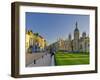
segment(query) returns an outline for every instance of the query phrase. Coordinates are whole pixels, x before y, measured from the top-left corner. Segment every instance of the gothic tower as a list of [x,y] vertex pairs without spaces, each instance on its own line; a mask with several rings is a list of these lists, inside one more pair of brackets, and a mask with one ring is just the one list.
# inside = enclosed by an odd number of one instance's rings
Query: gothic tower
[[79,38],[79,34],[78,23],[76,21],[76,27],[74,31],[74,40],[78,40]]
[[72,51],[72,43],[71,34],[69,34],[68,43],[68,50],[69,52]]
[[85,40],[86,36],[86,32],[83,32],[82,35],[82,36]]
[[74,35],[73,46],[73,50],[76,52],[80,51],[79,50],[79,33],[78,24],[77,21],[75,25],[76,27],[74,31]]

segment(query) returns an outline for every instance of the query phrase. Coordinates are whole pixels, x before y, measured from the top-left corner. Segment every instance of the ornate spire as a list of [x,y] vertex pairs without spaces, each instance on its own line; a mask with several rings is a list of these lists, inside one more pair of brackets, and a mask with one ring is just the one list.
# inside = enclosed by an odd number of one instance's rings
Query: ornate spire
[[78,25],[78,24],[76,20],[76,29]]
[[78,23],[76,22],[75,26],[76,24],[75,32],[78,31],[79,31],[78,28]]
[[74,39],[78,40],[79,38],[79,33],[78,24],[77,21],[75,25],[76,27],[74,31]]
[[71,40],[71,34],[69,34],[69,40]]

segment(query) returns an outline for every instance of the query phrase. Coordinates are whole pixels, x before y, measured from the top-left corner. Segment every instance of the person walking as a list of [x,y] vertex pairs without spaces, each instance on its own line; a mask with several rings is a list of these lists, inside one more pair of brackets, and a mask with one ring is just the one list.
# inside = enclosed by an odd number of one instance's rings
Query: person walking
[[50,51],[51,57],[54,56],[55,53],[54,48],[50,48]]

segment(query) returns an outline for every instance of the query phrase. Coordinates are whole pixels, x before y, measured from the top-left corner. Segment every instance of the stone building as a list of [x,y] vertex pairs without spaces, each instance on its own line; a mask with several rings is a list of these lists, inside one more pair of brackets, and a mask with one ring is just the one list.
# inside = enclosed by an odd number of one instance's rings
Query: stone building
[[[76,22],[76,24],[75,24],[75,30],[74,30],[74,34],[73,34],[74,35],[73,37],[75,38],[72,39],[72,37],[71,34],[69,34],[68,39],[64,40],[61,38],[58,39],[57,42],[53,43],[53,45],[57,50],[63,50],[63,51],[67,51],[67,52],[89,52],[89,36],[86,35],[86,32],[83,32],[82,35],[80,35],[80,32],[78,28],[78,23]],[[81,37],[80,37],[81,36]]]

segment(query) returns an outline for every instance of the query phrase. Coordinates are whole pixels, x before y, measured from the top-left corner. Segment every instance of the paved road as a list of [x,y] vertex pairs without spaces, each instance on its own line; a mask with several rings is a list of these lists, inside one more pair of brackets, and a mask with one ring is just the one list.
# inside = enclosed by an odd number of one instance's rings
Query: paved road
[[26,56],[26,66],[29,67],[42,66],[54,66],[54,57],[53,55],[51,59],[51,54],[47,53],[35,53],[31,54],[27,53]]
[[54,56],[52,56],[51,63],[50,67],[51,66],[55,66]]
[[26,65],[28,65],[32,63],[33,61],[38,59],[45,55],[47,53],[31,53],[33,54],[29,53],[26,53]]

